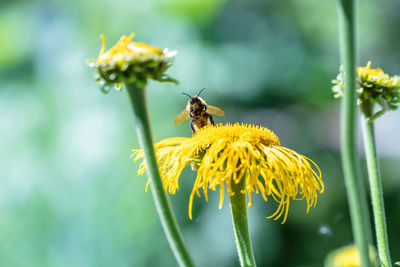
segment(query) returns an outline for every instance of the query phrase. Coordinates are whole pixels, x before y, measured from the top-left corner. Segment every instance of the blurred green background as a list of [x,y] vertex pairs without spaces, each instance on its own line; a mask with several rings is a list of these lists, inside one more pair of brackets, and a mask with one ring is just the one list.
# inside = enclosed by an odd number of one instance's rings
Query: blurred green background
[[[131,109],[125,90],[103,95],[93,81],[92,70],[86,66],[86,59],[97,57],[101,47],[100,34],[106,34],[109,49],[123,34],[136,33],[135,40],[179,51],[174,65],[168,73],[180,81],[179,86],[149,82],[148,95],[155,141],[172,136],[191,136],[189,121],[174,127],[172,120],[185,106],[187,99],[181,92],[195,94],[204,86],[203,99],[224,109],[227,116],[215,118],[216,122],[243,122],[259,124],[271,128],[280,138],[282,144],[312,158],[322,170],[327,192],[320,196],[317,206],[306,215],[304,201],[292,202],[287,223],[265,219],[276,207],[272,201],[266,203],[258,197],[249,212],[251,233],[258,266],[322,266],[327,252],[352,242],[351,230],[339,155],[339,101],[332,99],[330,80],[336,77],[339,65],[338,33],[336,1],[304,0],[283,1],[239,0],[124,0],[106,1],[102,0],[2,1],[0,8],[0,266],[177,266],[159,223],[150,194],[144,192],[147,177],[137,177],[137,165],[129,158],[131,149],[138,147]],[[181,177],[181,189],[171,199],[185,238],[198,266],[238,266],[227,200],[222,210],[217,209],[218,194],[212,194],[209,203],[195,198],[194,219],[190,221],[187,214],[188,200],[195,174],[188,167]],[[360,65],[370,60],[390,74],[400,74],[400,4],[399,0],[374,1],[359,1],[359,33]],[[387,114],[377,122],[377,139],[382,165],[392,260],[400,260],[400,142],[398,137],[400,119],[398,111]]]

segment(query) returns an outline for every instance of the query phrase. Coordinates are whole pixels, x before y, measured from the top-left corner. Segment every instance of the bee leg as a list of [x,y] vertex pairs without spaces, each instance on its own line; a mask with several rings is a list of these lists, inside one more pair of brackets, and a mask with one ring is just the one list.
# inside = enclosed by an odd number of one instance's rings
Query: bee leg
[[194,119],[192,119],[191,124],[192,133],[193,135],[196,131],[195,126],[196,128],[195,124]]
[[211,125],[215,125],[214,121],[211,115],[209,115],[210,126]]

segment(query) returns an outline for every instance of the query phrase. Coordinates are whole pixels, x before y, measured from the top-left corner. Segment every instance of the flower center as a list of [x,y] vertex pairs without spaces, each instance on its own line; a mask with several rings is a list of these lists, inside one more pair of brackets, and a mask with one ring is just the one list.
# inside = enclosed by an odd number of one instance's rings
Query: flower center
[[193,139],[199,140],[204,144],[210,144],[223,141],[226,142],[238,143],[243,142],[250,143],[253,145],[260,145],[271,146],[273,145],[278,146],[280,145],[279,138],[270,130],[264,127],[237,123],[238,124],[220,124],[215,126],[211,126],[205,127],[197,131],[193,137]]

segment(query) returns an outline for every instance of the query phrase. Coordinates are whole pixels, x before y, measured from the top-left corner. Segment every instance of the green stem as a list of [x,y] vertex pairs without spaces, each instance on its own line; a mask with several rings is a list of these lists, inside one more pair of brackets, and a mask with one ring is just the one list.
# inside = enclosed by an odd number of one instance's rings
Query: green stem
[[390,258],[388,239],[386,227],[386,219],[385,215],[383,193],[382,184],[375,140],[374,123],[369,121],[369,119],[363,116],[363,131],[365,150],[367,162],[371,195],[374,218],[378,252],[381,266],[390,267],[392,266]]
[[183,241],[182,235],[172,211],[169,201],[165,193],[159,172],[154,150],[151,129],[147,107],[146,96],[146,88],[137,86],[135,83],[125,83],[130,98],[134,113],[135,121],[135,125],[140,145],[144,152],[147,165],[147,172],[151,180],[151,191],[155,205],[165,233],[172,250],[180,266],[194,266],[194,264]]
[[357,159],[356,128],[356,64],[355,25],[355,0],[339,0],[339,16],[340,28],[341,56],[345,74],[344,79],[344,94],[342,103],[341,122],[341,148],[343,169],[350,211],[353,233],[355,241],[361,256],[362,266],[367,267],[371,266],[368,250],[369,245],[372,240],[371,225],[370,225],[366,195],[362,179],[359,174],[359,163]]
[[242,179],[240,183],[236,185],[232,185],[232,188],[235,193],[233,196],[230,196],[230,202],[235,238],[241,265],[243,267],[251,267],[256,266],[256,264],[253,253],[248,226],[247,211],[246,195],[239,192],[244,189],[245,183],[245,179]]

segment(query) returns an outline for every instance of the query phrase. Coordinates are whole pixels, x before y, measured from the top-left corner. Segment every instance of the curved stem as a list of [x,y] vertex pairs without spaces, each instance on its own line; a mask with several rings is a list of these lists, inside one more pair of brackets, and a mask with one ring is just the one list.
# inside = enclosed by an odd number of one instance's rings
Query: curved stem
[[375,140],[374,123],[369,121],[367,118],[363,116],[363,128],[364,143],[367,162],[371,195],[374,218],[378,252],[381,266],[390,267],[392,266],[390,258],[388,239],[386,225],[382,184]]
[[156,208],[165,233],[172,250],[180,266],[194,266],[194,264],[183,241],[182,235],[172,211],[169,201],[165,193],[158,169],[158,165],[155,156],[153,144],[151,128],[147,109],[146,94],[146,87],[139,87],[134,83],[125,83],[130,98],[134,113],[135,121],[135,125],[140,145],[144,152],[147,165],[147,172],[151,180],[151,191]]
[[230,196],[230,204],[234,229],[236,244],[240,260],[241,266],[244,267],[251,267],[256,266],[249,233],[247,214],[247,210],[246,195],[240,192],[244,187],[245,183],[245,179],[242,179],[240,183],[236,185],[232,185],[232,188],[235,193],[233,196]]
[[342,64],[344,68],[344,94],[342,103],[341,122],[341,148],[343,168],[351,218],[354,238],[361,256],[362,266],[367,267],[371,266],[368,250],[368,247],[372,240],[371,228],[369,218],[367,201],[363,181],[360,176],[357,155],[356,132],[356,64],[355,25],[355,0],[339,0],[339,14]]

